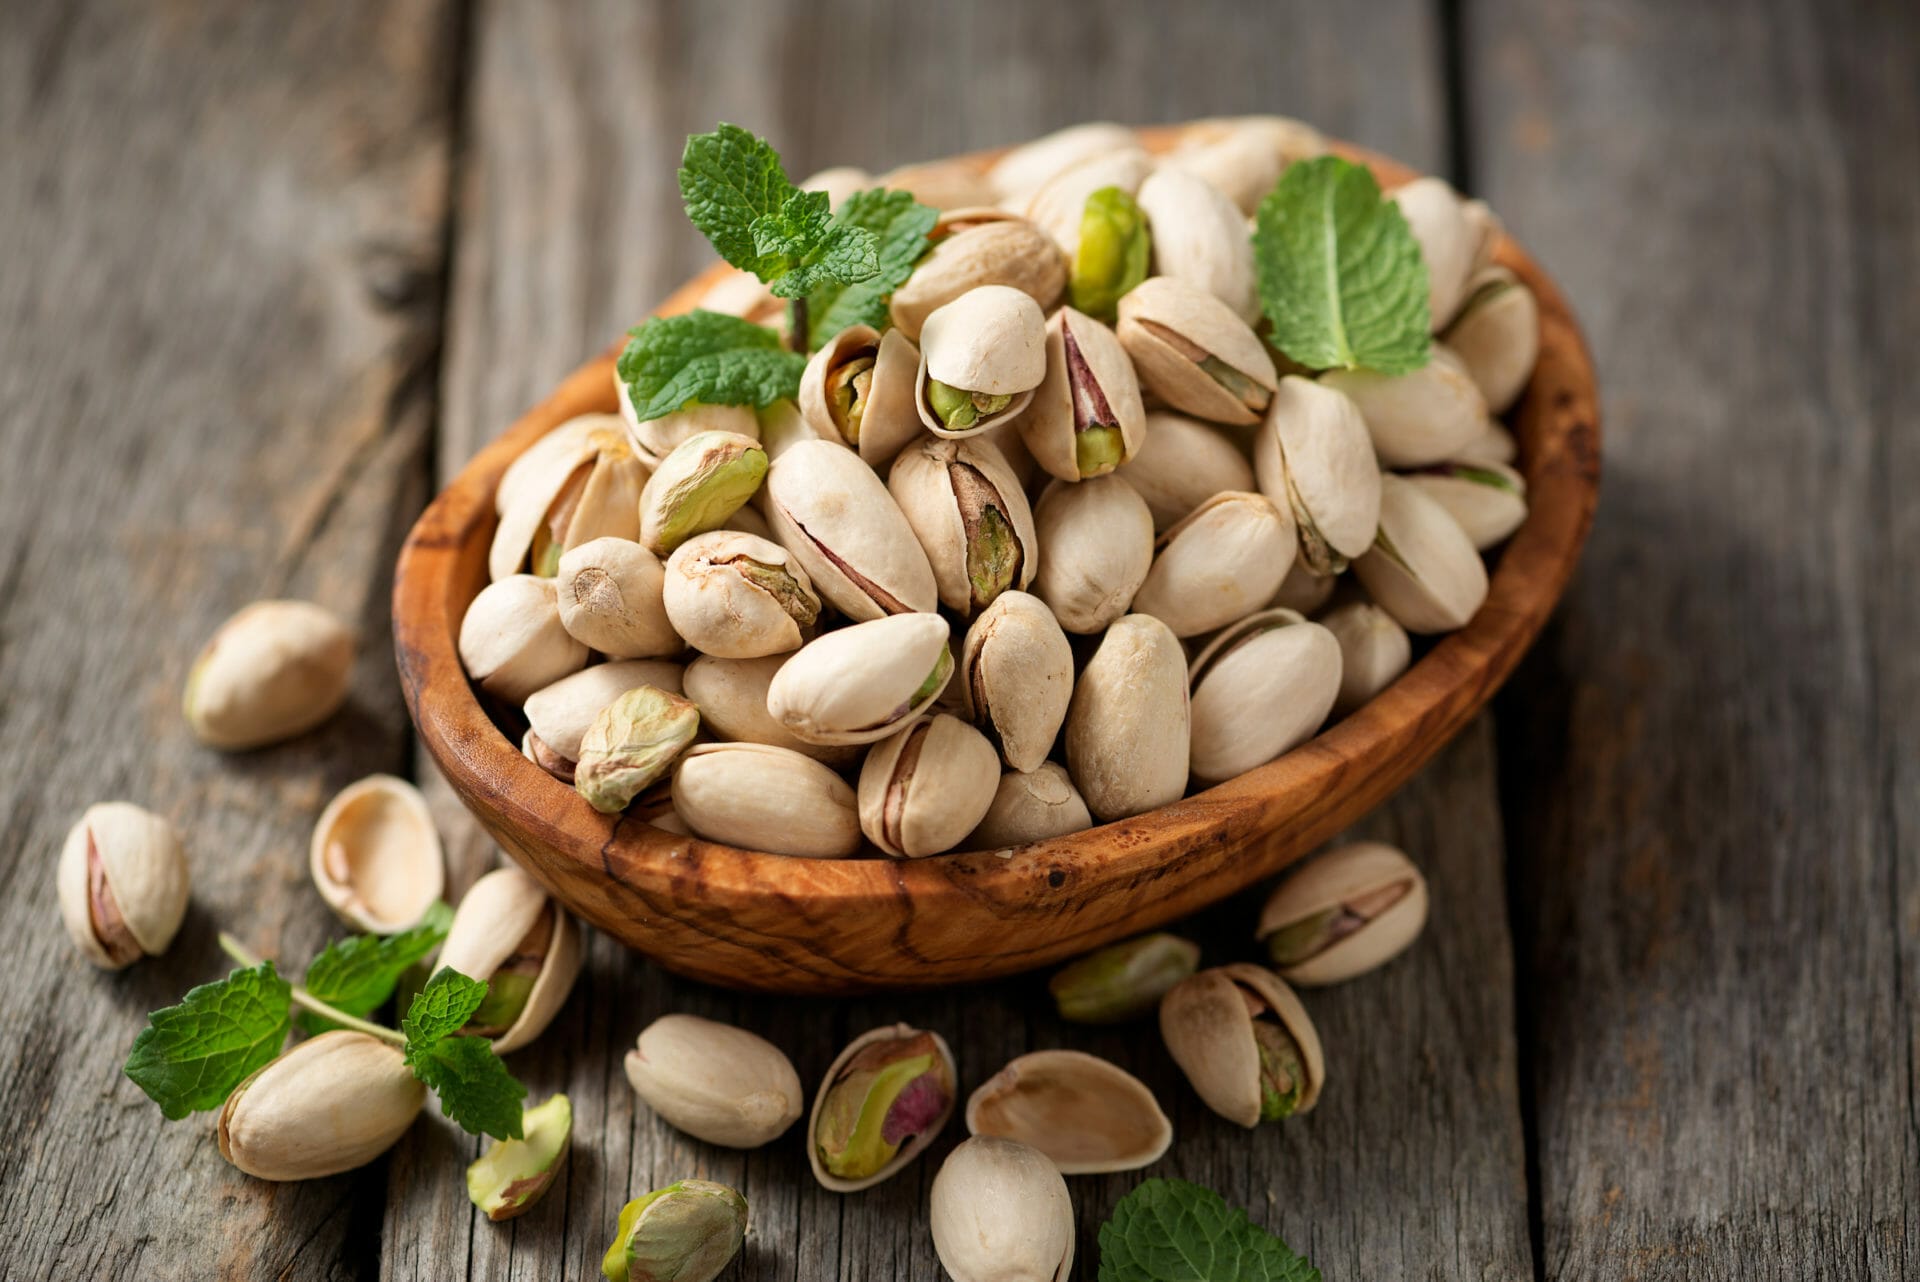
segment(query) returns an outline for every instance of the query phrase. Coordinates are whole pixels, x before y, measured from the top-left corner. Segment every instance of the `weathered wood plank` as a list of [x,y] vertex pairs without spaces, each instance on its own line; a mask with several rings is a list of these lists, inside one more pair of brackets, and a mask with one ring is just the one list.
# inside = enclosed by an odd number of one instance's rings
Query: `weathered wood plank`
[[1607,406],[1608,494],[1566,619],[1504,706],[1523,1007],[1538,1144],[1540,1230],[1545,1277],[1663,1279],[1907,1278],[1920,1271],[1920,1149],[1914,1126],[1915,981],[1920,942],[1916,607],[1920,530],[1907,495],[1920,475],[1910,338],[1920,326],[1920,183],[1910,162],[1920,131],[1920,11],[1909,4],[1702,6],[1628,0],[1578,8],[1488,0],[1469,6],[1468,72],[1476,170],[1483,191],[1563,282],[1591,325]]
[[[449,9],[437,0],[312,6],[87,4],[0,6],[0,459],[0,878],[0,935],[10,942],[0,1009],[0,1190],[12,1217],[0,1246],[4,1277],[348,1277],[371,1271],[378,1248],[382,1183],[365,1175],[282,1187],[247,1179],[218,1158],[206,1118],[169,1125],[118,1069],[147,1012],[224,971],[213,936],[220,926],[302,962],[334,928],[305,877],[310,821],[334,789],[362,773],[406,767],[408,729],[388,651],[387,598],[393,552],[429,482],[431,372],[437,340],[448,161]],[[193,746],[177,707],[186,669],[216,623],[251,597],[310,595],[358,624],[364,652],[348,709],[327,728],[283,748],[227,759]],[[194,905],[171,953],[116,976],[94,972],[65,940],[51,876],[65,830],[89,802],[124,796],[169,815],[184,834],[194,875]]]

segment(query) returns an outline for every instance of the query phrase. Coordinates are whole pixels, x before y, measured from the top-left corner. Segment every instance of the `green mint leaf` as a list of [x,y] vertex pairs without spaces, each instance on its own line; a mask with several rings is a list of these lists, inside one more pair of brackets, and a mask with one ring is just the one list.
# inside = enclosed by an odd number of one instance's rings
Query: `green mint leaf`
[[1208,1189],[1180,1180],[1149,1179],[1124,1197],[1098,1235],[1100,1251],[1099,1282],[1319,1282],[1320,1271]]
[[[452,918],[452,911],[445,903],[435,902],[418,926],[391,936],[361,935],[330,943],[310,965],[301,985],[314,997],[351,1015],[365,1017],[390,1000],[404,972],[433,952],[444,939]],[[311,1035],[339,1026],[333,1021],[302,1009],[295,1016],[301,1028]]]
[[1366,167],[1329,155],[1290,165],[1257,210],[1254,242],[1259,289],[1264,310],[1272,323],[1272,342],[1294,360],[1313,369],[1364,368],[1392,376],[1423,367],[1429,355],[1428,272],[1418,246],[1398,207],[1384,197]]
[[426,1045],[451,1036],[465,1025],[484,1000],[489,986],[444,966],[432,978],[411,1004],[402,1022],[401,1031],[406,1037],[410,1054],[414,1044]]
[[188,992],[180,1004],[154,1012],[134,1043],[122,1071],[159,1106],[167,1119],[178,1120],[193,1112],[219,1107],[236,1085],[277,1057],[290,1029],[291,985],[277,975],[271,961],[233,972],[224,980],[201,985]]
[[712,133],[689,136],[683,153],[679,184],[688,217],[728,263],[755,274],[780,297],[800,297],[821,281],[858,281],[877,271],[877,245],[871,232],[834,221],[826,195],[798,190],[787,177],[774,147],[740,127],[723,123]]
[[698,310],[681,315],[652,319],[633,329],[617,365],[618,375],[628,387],[638,418],[644,422],[681,409],[690,403],[749,405],[758,408],[797,394],[806,356],[783,350],[777,332],[733,316]]
[[828,284],[857,284],[874,278],[879,266],[877,238],[868,230],[833,220],[809,249],[799,256],[792,269],[772,282],[768,289],[776,296],[786,298],[806,297],[814,288]]
[[438,1095],[444,1114],[471,1134],[485,1134],[501,1140],[522,1138],[522,1101],[527,1093],[524,1085],[515,1079],[484,1038],[456,1035],[486,998],[489,986],[444,966],[410,1004],[401,1028],[406,1038],[403,1058],[418,1079]]
[[876,273],[870,279],[850,284],[830,280],[817,285],[808,293],[812,346],[817,348],[846,328],[859,323],[883,330],[889,321],[887,299],[908,277],[930,247],[927,238],[937,219],[938,211],[916,202],[910,193],[876,188],[855,193],[842,204],[835,220],[870,231],[878,241]]

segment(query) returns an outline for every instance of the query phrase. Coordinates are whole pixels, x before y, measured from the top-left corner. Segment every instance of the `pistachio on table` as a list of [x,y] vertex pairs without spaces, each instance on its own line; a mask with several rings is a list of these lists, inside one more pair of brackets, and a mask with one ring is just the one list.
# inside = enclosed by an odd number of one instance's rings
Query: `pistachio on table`
[[489,984],[487,997],[469,1020],[464,1032],[489,1038],[501,1055],[528,1044],[543,1031],[564,1004],[582,965],[581,927],[530,876],[516,867],[495,870],[477,880],[458,904],[436,964]]
[[768,474],[765,513],[777,539],[805,568],[816,591],[854,621],[876,620],[891,614],[936,610],[939,600],[934,574],[912,528],[873,469],[840,443],[805,439],[786,448]]
[[489,584],[475,597],[462,618],[458,641],[459,655],[469,675],[480,687],[508,702],[521,703],[534,692],[583,667],[588,657],[587,646],[567,633],[560,620],[553,579],[514,574]]
[[1144,444],[1147,418],[1133,365],[1112,329],[1072,307],[1060,307],[1046,322],[1046,374],[1026,412],[1017,421],[1018,432],[1036,462],[1053,476],[1072,482],[1109,473],[1129,462]]
[[673,810],[693,833],[707,840],[797,857],[827,858],[851,855],[859,848],[861,835],[855,791],[838,773],[818,760],[787,748],[752,742],[702,744],[686,752],[672,778]]
[[104,969],[120,970],[145,956],[165,953],[184,916],[190,896],[189,870],[181,843],[168,820],[128,802],[108,802],[91,805],[69,831],[62,848],[57,869],[57,895],[64,927],[74,944],[91,963]]
[[775,542],[731,530],[716,530],[694,536],[675,549],[666,565],[663,598],[666,614],[676,632],[700,652],[720,658],[754,658],[797,650],[820,615],[822,604],[806,572],[788,550]]
[[1342,653],[1330,631],[1286,609],[1271,609],[1248,616],[1217,634],[1195,659],[1191,669],[1191,764],[1195,777],[1208,782],[1223,781],[1270,761],[1310,738],[1326,720],[1340,689]]
[[791,733],[810,742],[826,744],[872,743],[888,737],[933,703],[949,682],[954,668],[948,624],[937,614],[912,613],[889,616],[826,633],[803,647],[775,675],[768,689],[768,711]]
[[1344,715],[1367,703],[1405,672],[1411,661],[1411,641],[1405,629],[1386,611],[1370,601],[1358,600],[1339,605],[1316,620],[1333,635],[1341,650],[1340,690],[1334,704],[1335,715]]
[[1075,1250],[1073,1207],[1061,1170],[1044,1154],[1029,1145],[991,1135],[979,1135],[962,1142],[945,1158],[930,1191],[929,1222],[937,1257],[953,1282],[1007,1282],[1011,1279],[1030,1279],[1034,1282],[1062,1282],[1070,1276]]
[[1322,576],[1336,575],[1371,546],[1378,525],[1380,471],[1365,421],[1355,403],[1336,389],[1292,375],[1282,379],[1255,438],[1254,460],[1261,492],[1292,513],[1298,533],[1302,562],[1311,573]]
[[691,700],[650,685],[639,685],[619,695],[596,715],[581,739],[580,755],[574,767],[574,787],[594,809],[604,814],[618,814],[642,792],[664,776],[676,758],[692,743],[700,725],[697,707]]
[[1538,358],[1540,333],[1538,303],[1531,289],[1505,267],[1486,267],[1470,281],[1468,297],[1441,336],[1466,367],[1492,413],[1503,414],[1514,404],[1531,375]]
[[747,1149],[760,1147],[779,1137],[802,1115],[803,1103],[800,1080],[787,1056],[771,1043],[743,1029],[690,1015],[672,1013],[656,1020],[639,1034],[635,1049],[625,1057],[625,1073],[635,1092],[651,1109],[674,1127],[696,1138],[727,1147]]
[[1371,597],[1410,632],[1425,634],[1452,630],[1465,626],[1485,600],[1489,587],[1485,566],[1465,531],[1440,503],[1410,481],[1394,475],[1383,476],[1381,520],[1373,549],[1354,562],[1355,573]]
[[1160,1005],[1160,1028],[1168,1050],[1203,1101],[1221,1117],[1247,1128],[1309,1111],[1317,1102],[1325,1077],[1324,1058],[1318,1034],[1296,996],[1277,976],[1259,966],[1235,964],[1201,971],[1172,989]]
[[210,747],[232,751],[260,747],[294,737],[323,723],[339,708],[347,696],[355,648],[353,634],[332,612],[308,602],[278,600],[252,602],[223,623],[199,654],[189,674],[183,698],[184,715],[197,740]]
[[233,1088],[218,1118],[217,1139],[220,1155],[246,1174],[272,1181],[306,1180],[350,1170],[366,1164],[387,1150],[409,1128],[425,1102],[425,1086],[412,1074],[399,1047],[364,1032],[336,1029],[299,1042]]
[[1186,281],[1162,276],[1149,278],[1120,299],[1117,335],[1136,366],[1141,383],[1173,408],[1220,423],[1251,426],[1265,413],[1278,382],[1272,358],[1262,342],[1228,304]]
[[1130,614],[1111,625],[1079,678],[1070,704],[1065,735],[1067,765],[1092,814],[1104,822],[1124,818],[1180,799],[1189,777],[1189,712],[1184,654],[1179,641],[1165,623],[1148,615]]
[[1282,977],[1292,984],[1315,986],[1341,982],[1377,968],[1408,948],[1423,929],[1428,909],[1427,886],[1419,870],[1403,852],[1382,843],[1359,842],[1326,851],[1291,874],[1276,888],[1263,909],[1256,933]]
[[860,745],[825,745],[812,743],[789,732],[767,709],[767,693],[774,676],[791,656],[784,654],[744,660],[722,659],[702,654],[685,670],[685,695],[697,704],[704,727],[719,739],[769,745],[800,752],[837,769],[853,764],[863,751]]
[[1522,474],[1508,465],[1490,461],[1456,460],[1427,467],[1409,475],[1409,479],[1447,510],[1465,531],[1476,550],[1486,551],[1500,544],[1517,530],[1527,516],[1526,484]]
[[700,432],[681,443],[659,464],[639,495],[639,541],[658,556],[666,556],[692,535],[719,528],[756,492],[768,470],[767,453],[757,439],[725,432]]
[[1009,766],[1018,771],[1034,771],[1045,761],[1065,719],[1074,683],[1072,649],[1056,618],[1039,599],[1022,592],[1006,592],[999,597],[971,624],[963,644],[957,683],[966,715],[987,734]]
[[703,1180],[681,1180],[628,1202],[619,1214],[615,1237],[602,1259],[601,1272],[612,1282],[714,1282],[742,1247],[750,1212],[746,1200],[730,1187]]
[[669,621],[663,600],[664,570],[659,559],[634,540],[608,537],[589,541],[569,550],[559,561],[555,581],[555,596],[561,624],[568,634],[594,651],[616,660],[674,656],[686,645]]
[[500,518],[489,553],[489,574],[494,581],[527,571],[541,577],[552,577],[564,552],[599,537],[635,538],[639,532],[636,502],[647,479],[647,467],[635,453],[625,425],[617,416],[601,414],[574,420],[551,433],[544,440],[557,443],[551,452],[528,451],[510,474],[500,485]]
[[893,323],[906,339],[919,341],[928,316],[970,290],[983,285],[1008,286],[1028,295],[1045,311],[1052,308],[1066,287],[1067,265],[1054,241],[1032,223],[1008,214],[958,226],[943,217],[935,232],[946,231],[905,282],[893,293],[888,309]]
[[1160,1159],[1172,1142],[1172,1127],[1149,1088],[1128,1072],[1097,1056],[1070,1050],[1042,1050],[1017,1057],[979,1087],[968,1100],[965,1116],[970,1134],[996,1136],[1024,1143],[1042,1152],[1064,1176],[1138,1169]]
[[1054,974],[1048,985],[1061,1018],[1077,1023],[1102,1024],[1125,1022],[1154,1011],[1168,990],[1197,971],[1201,948],[1190,941],[1166,932],[1155,932],[1101,948],[1078,959]]
[[557,1176],[570,1147],[572,1112],[569,1097],[558,1093],[542,1104],[522,1110],[522,1138],[497,1141],[467,1168],[466,1179],[470,1202],[497,1223],[523,1214],[542,1198]]
[[1003,849],[1085,830],[1094,824],[1086,803],[1063,766],[1047,760],[1030,773],[1012,769],[1002,775],[985,817],[965,841],[963,848],[973,850]]
[[833,337],[810,359],[800,384],[798,406],[809,426],[823,439],[841,439],[877,469],[922,432],[914,394],[921,356],[910,335],[891,329],[884,336],[865,324],[850,326]]
[[988,284],[975,287],[930,313],[920,335],[920,358],[914,400],[921,423],[938,436],[960,437],[978,434],[1003,421],[1009,421],[1025,410],[1046,372],[1045,317],[1033,297],[1009,286]]
[[1135,197],[1152,228],[1152,253],[1157,274],[1187,281],[1226,303],[1244,321],[1252,325],[1259,317],[1252,240],[1248,234],[1246,218],[1234,202],[1204,178],[1180,168],[1161,168],[1146,178]]
[[1166,530],[1211,496],[1224,491],[1249,491],[1256,487],[1254,470],[1238,446],[1217,426],[1175,411],[1157,409],[1146,412],[1141,446],[1118,471],[1148,505],[1157,532]]
[[310,841],[310,876],[328,906],[350,927],[374,934],[392,934],[415,927],[445,891],[445,861],[437,829],[424,797],[411,782],[380,773],[355,782],[336,795],[320,814]]
[[856,1192],[890,1177],[920,1154],[942,1129],[953,1111],[958,1073],[952,1053],[941,1035],[898,1024],[873,1030],[852,1042],[831,1065],[816,1095],[809,1124],[809,1157],[815,1176],[824,1187],[837,1192]]
[[894,459],[887,487],[911,525],[932,568],[942,604],[964,615],[986,607],[1005,591],[1027,588],[1035,574],[1038,550],[1032,515],[1025,492],[998,449],[985,439],[946,440],[924,436]]
[[1124,614],[1150,570],[1154,554],[1153,519],[1145,503],[1126,480],[1111,474],[1072,484],[1054,481],[1043,491],[1033,513],[1041,550],[1033,592],[1054,612],[1062,628],[1073,633],[1098,633]]
[[921,717],[875,745],[866,755],[859,777],[857,792],[862,829],[874,844],[890,855],[915,858],[938,853],[956,846],[980,823],[992,801],[999,781],[999,756],[983,734],[964,721],[944,713]]
[[1180,638],[1192,637],[1217,629],[1258,609],[1277,593],[1296,554],[1297,540],[1293,516],[1260,493],[1226,491],[1207,500],[1157,538],[1154,562],[1131,603],[1132,611],[1162,619]]
[[641,686],[652,686],[671,694],[681,694],[684,675],[680,664],[659,658],[602,663],[574,672],[527,697],[522,710],[529,724],[526,748],[529,756],[562,781],[573,784],[585,734],[602,710],[624,693]]

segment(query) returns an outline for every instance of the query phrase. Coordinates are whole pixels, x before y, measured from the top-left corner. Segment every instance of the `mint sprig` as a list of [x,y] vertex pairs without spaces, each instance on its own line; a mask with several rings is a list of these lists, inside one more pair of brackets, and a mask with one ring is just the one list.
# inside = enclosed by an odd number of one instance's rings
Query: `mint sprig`
[[1321,1272],[1275,1236],[1253,1224],[1241,1210],[1230,1206],[1214,1191],[1182,1180],[1149,1179],[1124,1197],[1098,1233],[1100,1251],[1099,1282],[1319,1282]]
[[617,364],[617,375],[627,387],[638,419],[643,422],[672,413],[692,403],[747,405],[759,408],[796,395],[806,362],[805,355],[781,349],[779,336],[771,329],[725,314],[698,310],[675,316],[653,318],[634,328]]
[[886,300],[905,281],[930,247],[927,237],[938,218],[938,211],[915,201],[911,193],[875,188],[853,193],[835,214],[838,220],[874,233],[878,244],[876,272],[870,278],[854,283],[827,281],[815,287],[807,297],[814,333],[823,341],[852,325],[863,323],[882,330],[890,320]]
[[527,1088],[511,1075],[485,1040],[457,1035],[488,995],[488,986],[445,967],[436,973],[410,1006],[402,1024],[405,1061],[417,1077],[439,1096],[444,1114],[470,1133],[484,1133],[500,1140],[523,1138],[522,1104]]
[[235,1086],[276,1057],[288,1034],[291,987],[268,960],[233,972],[224,980],[201,985],[190,990],[180,1004],[150,1013],[148,1027],[137,1036],[124,1066],[124,1073],[158,1104],[169,1121],[220,1106]]
[[[316,999],[353,1016],[371,1015],[391,998],[404,972],[431,954],[445,938],[453,913],[445,903],[436,902],[417,926],[390,936],[360,935],[329,943],[309,966],[301,986]],[[303,1031],[312,1034],[343,1026],[337,1022],[303,1009],[295,1016]]]

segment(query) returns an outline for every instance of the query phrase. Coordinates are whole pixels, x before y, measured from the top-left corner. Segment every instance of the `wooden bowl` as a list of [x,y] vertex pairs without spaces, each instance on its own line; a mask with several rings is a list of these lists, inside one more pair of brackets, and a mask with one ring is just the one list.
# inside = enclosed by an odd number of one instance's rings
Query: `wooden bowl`
[[[1511,421],[1531,499],[1528,519],[1499,554],[1487,602],[1466,628],[1440,639],[1401,679],[1365,706],[1282,758],[1160,810],[1016,850],[914,859],[809,860],[749,851],[663,832],[632,816],[606,817],[521,755],[481,707],[456,655],[457,630],[465,608],[486,582],[496,486],[508,463],[548,430],[579,413],[616,411],[612,352],[586,363],[466,467],[417,522],[399,557],[393,612],[399,675],[422,740],[466,805],[517,861],[583,918],[673,971],[726,986],[817,994],[958,984],[1040,967],[1183,916],[1276,873],[1376,807],[1468,722],[1510,673],[1549,615],[1572,573],[1594,514],[1599,474],[1599,421],[1593,370],[1577,325],[1558,287],[1517,244],[1503,238],[1497,256],[1534,290],[1543,330],[1537,370]],[[674,293],[659,313],[686,311],[724,269],[718,266]],[[1401,164],[1343,146],[1390,187],[1415,176]],[[1180,131],[1143,131],[1149,149],[1166,150]],[[984,168],[997,152],[964,158]]]

